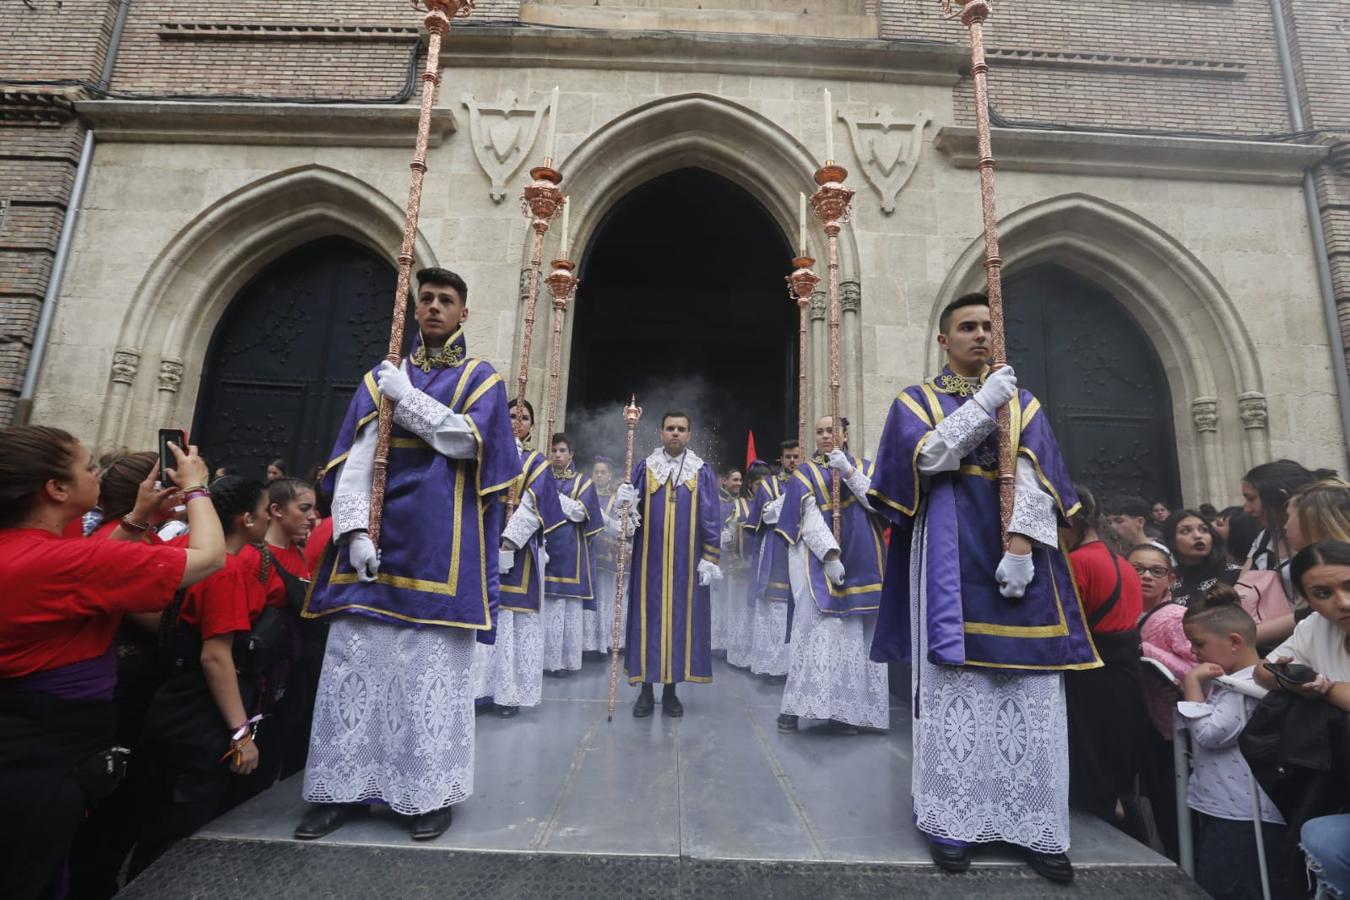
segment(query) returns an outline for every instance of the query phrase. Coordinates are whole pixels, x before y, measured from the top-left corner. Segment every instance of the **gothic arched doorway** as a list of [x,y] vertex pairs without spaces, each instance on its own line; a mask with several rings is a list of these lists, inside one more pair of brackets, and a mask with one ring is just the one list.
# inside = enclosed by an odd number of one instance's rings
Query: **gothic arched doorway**
[[655,419],[668,407],[681,407],[696,416],[694,448],[722,464],[744,462],[747,431],[753,430],[761,458],[777,459],[779,441],[796,432],[797,307],[788,299],[784,280],[793,254],[777,222],[750,193],[725,178],[700,168],[685,168],[655,178],[629,193],[609,211],[583,255],[573,331],[567,423],[583,454],[623,452],[621,408],[633,392],[646,411],[636,450],[644,454],[654,446]]
[[1088,279],[1062,267],[1044,263],[1007,276],[1004,286],[1008,355],[1021,384],[1039,397],[1048,411],[1073,478],[1102,495],[1125,493],[1177,503],[1180,499],[1171,394],[1165,371],[1148,336],[1110,293]]
[[192,434],[213,466],[229,465],[243,474],[261,477],[267,462],[276,456],[288,460],[293,475],[325,461],[349,400],[362,375],[386,353],[391,316],[390,299],[396,282],[396,270],[370,250],[345,238],[331,237],[310,242],[273,261],[240,290],[215,329],[203,374]]

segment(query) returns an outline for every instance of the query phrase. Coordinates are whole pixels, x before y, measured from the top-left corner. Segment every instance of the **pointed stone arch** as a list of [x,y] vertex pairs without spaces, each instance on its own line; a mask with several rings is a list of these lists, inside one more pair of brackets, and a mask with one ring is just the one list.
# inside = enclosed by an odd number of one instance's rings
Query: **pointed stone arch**
[[[138,286],[123,320],[117,347],[140,356],[139,376],[129,381],[112,380],[99,429],[98,446],[150,445],[157,423],[191,421],[201,369],[214,330],[238,290],[271,261],[304,244],[323,236],[340,235],[366,246],[395,265],[404,229],[404,209],[376,188],[355,176],[322,165],[311,164],[273,173],[229,193],[201,211],[169,241]],[[437,265],[435,255],[422,234],[417,235],[416,266]],[[149,418],[127,416],[130,409],[150,409]]]
[[[703,168],[742,186],[765,207],[791,245],[796,243],[799,192],[809,194],[816,188],[811,176],[820,164],[796,137],[768,118],[738,103],[711,94],[689,93],[655,100],[625,112],[591,134],[559,164],[566,178],[562,186],[572,205],[570,219],[574,257],[585,263],[585,251],[610,209],[634,188],[658,176],[683,168]],[[841,295],[845,300],[842,333],[846,407],[855,418],[855,432],[861,434],[862,373],[861,369],[860,304],[847,301],[860,296],[860,265],[857,241],[851,225],[844,225],[839,240]],[[532,393],[538,390],[548,369],[547,341],[535,341],[531,359]],[[826,246],[819,227],[808,228],[808,239],[824,289]],[[814,366],[811,393],[813,415],[824,409],[825,376]],[[652,259],[652,265],[670,267],[676,279],[680,248],[672,248],[671,259]],[[525,241],[521,269],[528,268],[532,241]],[[564,380],[568,371],[570,350],[565,349],[561,367]],[[824,333],[823,322],[811,342],[820,347]],[[564,348],[571,347],[571,319],[566,326]],[[541,300],[540,317],[545,323],[547,303]],[[790,260],[784,260],[784,276],[790,271]],[[518,348],[512,370],[520,364]],[[522,295],[528,287],[522,278]],[[566,396],[565,380],[560,391]]]
[[[1138,214],[1091,195],[1076,193],[1047,198],[1004,216],[998,228],[1005,275],[1040,263],[1053,263],[1079,273],[1108,290],[1144,330],[1158,352],[1171,386],[1181,481],[1189,501],[1228,496],[1246,469],[1269,456],[1269,435],[1265,428],[1244,427],[1242,411],[1257,402],[1264,408],[1263,378],[1251,338],[1234,304],[1213,274],[1173,236]],[[930,333],[934,333],[942,306],[964,292],[985,289],[984,242],[979,238],[967,247],[950,271],[930,313]],[[939,365],[936,346],[930,348],[929,370]]]

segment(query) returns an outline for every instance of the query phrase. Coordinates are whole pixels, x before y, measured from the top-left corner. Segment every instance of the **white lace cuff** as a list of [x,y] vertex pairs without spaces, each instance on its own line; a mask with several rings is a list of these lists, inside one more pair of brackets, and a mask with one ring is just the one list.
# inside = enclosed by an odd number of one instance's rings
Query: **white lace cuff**
[[801,535],[802,542],[817,559],[823,559],[832,550],[839,550],[839,545],[835,540],[830,526],[817,506],[813,497],[807,497],[803,513]]
[[959,459],[966,456],[997,428],[996,422],[978,403],[968,402],[961,406],[936,426],[935,431],[941,436],[953,455]]
[[525,546],[542,524],[534,508],[533,496],[527,492],[521,495],[520,503],[514,511],[503,532],[502,536],[504,540],[508,540],[518,549]]
[[584,522],[588,517],[587,511],[584,504],[570,497],[560,495],[559,500],[561,507],[566,518],[572,522]]
[[860,503],[868,510],[873,510],[867,498],[871,485],[871,480],[863,471],[860,465],[854,467],[852,474],[844,478],[844,482]]
[[370,516],[370,497],[368,493],[340,493],[333,499],[332,512],[334,523],[334,538],[335,542],[342,536],[352,531],[368,529]]
[[457,414],[425,393],[414,388],[410,390],[394,408],[393,421],[415,434],[439,453],[451,458],[462,459],[474,459],[477,455],[477,440],[468,421],[464,416]]
[[1015,488],[1013,509],[1008,532],[1023,535],[1041,544],[1053,547],[1058,546],[1059,539],[1053,498],[1037,487],[1030,488],[1018,483]]

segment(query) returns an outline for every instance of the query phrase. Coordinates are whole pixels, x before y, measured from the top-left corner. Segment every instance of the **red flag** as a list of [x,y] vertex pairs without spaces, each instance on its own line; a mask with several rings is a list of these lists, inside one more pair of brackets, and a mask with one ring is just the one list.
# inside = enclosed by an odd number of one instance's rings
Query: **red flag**
[[758,458],[753,431],[751,428],[748,432],[746,455],[746,469],[748,470],[752,463]]

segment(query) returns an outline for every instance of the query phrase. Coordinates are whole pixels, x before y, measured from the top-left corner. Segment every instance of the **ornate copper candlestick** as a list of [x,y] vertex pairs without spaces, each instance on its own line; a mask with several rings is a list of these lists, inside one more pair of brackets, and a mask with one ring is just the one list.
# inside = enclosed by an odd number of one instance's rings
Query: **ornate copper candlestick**
[[[984,242],[986,251],[987,293],[991,315],[992,337],[991,370],[1006,366],[1006,350],[1003,302],[1001,288],[1001,259],[998,242],[994,179],[995,160],[992,155],[987,79],[988,67],[985,56],[982,29],[992,10],[991,0],[967,0],[958,15],[951,12],[951,0],[944,0],[944,18],[958,18],[968,28],[971,46],[971,73],[974,87],[977,141]],[[1005,547],[1008,539],[1007,532],[1013,509],[1014,487],[1014,471],[1008,409],[1006,405],[997,410],[999,457],[1000,511]]]
[[[401,365],[408,293],[415,249],[432,113],[439,84],[439,60],[441,44],[453,18],[470,16],[475,7],[475,0],[414,0],[413,8],[427,10],[424,22],[428,32],[428,44],[414,154],[410,165],[411,177],[402,244],[398,258],[398,269],[387,360],[394,365]],[[378,547],[382,521],[382,513],[386,483],[393,405],[381,399],[371,492],[371,499],[368,529],[371,542]]]
[[794,299],[799,310],[799,360],[798,441],[804,453],[806,447],[807,423],[807,346],[808,312],[811,297],[820,280],[812,270],[815,260],[804,255],[793,259],[794,271],[785,279],[789,286],[789,296]]
[[553,270],[546,280],[552,296],[553,318],[553,332],[550,363],[550,378],[546,418],[548,441],[552,440],[557,410],[561,340],[567,302],[572,297],[579,282],[574,272],[576,264],[568,259],[553,260]]
[[[547,158],[542,166],[530,169],[531,182],[523,189],[522,210],[531,223],[534,235],[530,275],[522,337],[520,365],[517,378],[517,401],[524,408],[528,380],[543,243],[551,221],[563,206],[563,195],[558,186],[562,182],[563,175],[552,167],[552,158]],[[508,521],[517,504],[519,485],[515,484],[511,489],[505,514]]]
[[[847,220],[854,191],[843,186],[848,170],[828,159],[814,177],[819,187],[810,198],[812,208],[826,235],[828,244],[828,319],[831,416],[834,448],[843,450],[843,436],[840,412],[840,368],[839,335],[840,317],[838,239],[842,223]],[[834,537],[838,541],[841,533],[840,474],[834,469],[831,487],[831,499]]]
[[[629,505],[626,501],[620,508],[621,526],[621,535],[616,552],[616,595],[611,647],[611,661],[607,721],[611,721],[616,702],[618,663],[622,610],[624,598],[626,560],[629,552],[628,543],[631,533],[630,528]],[[635,404],[635,394],[622,412],[627,432],[625,475],[624,484],[630,484],[633,464],[635,430],[644,410]]]

